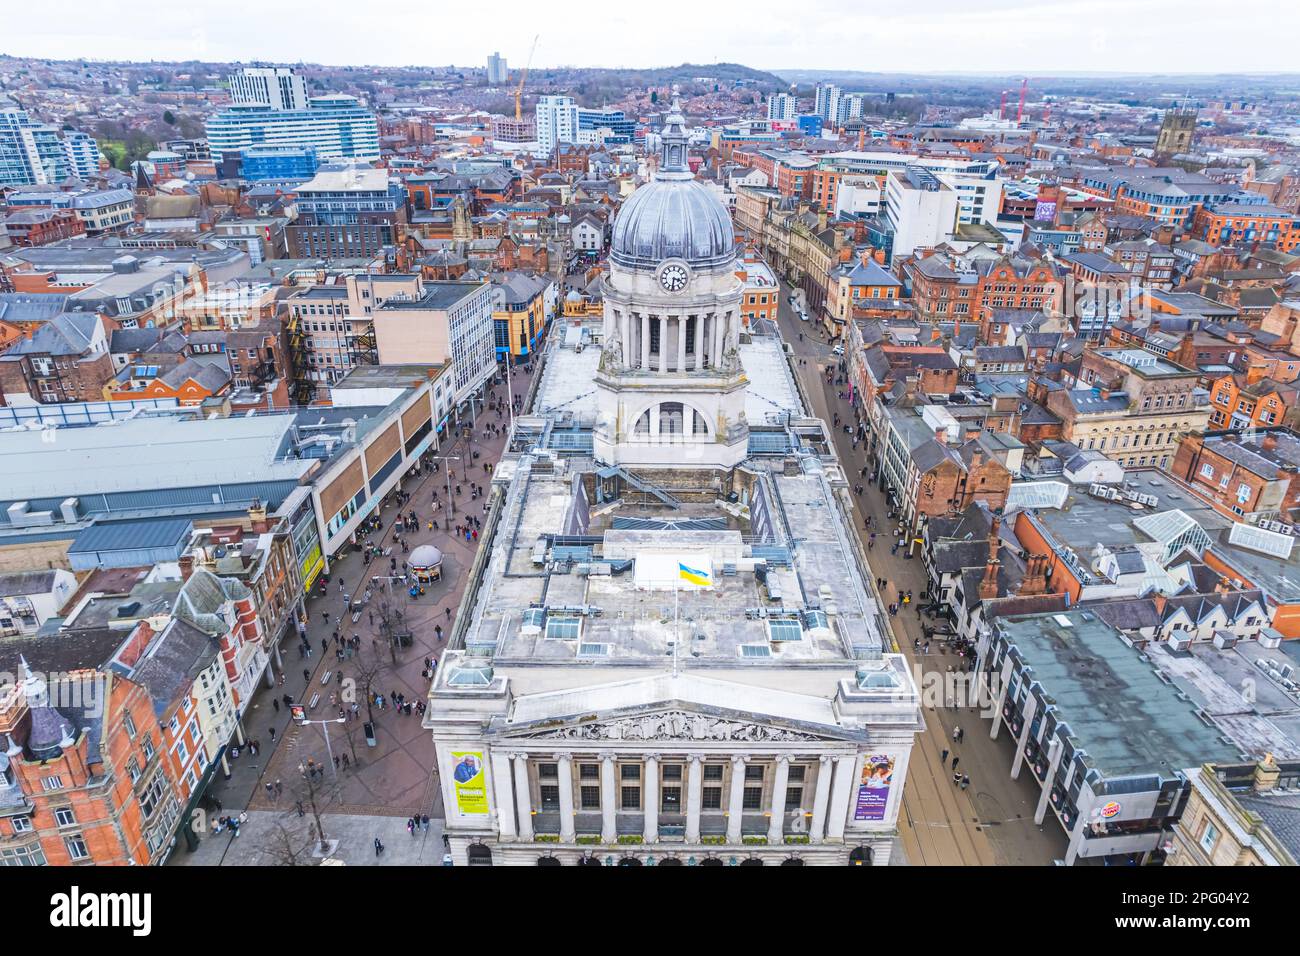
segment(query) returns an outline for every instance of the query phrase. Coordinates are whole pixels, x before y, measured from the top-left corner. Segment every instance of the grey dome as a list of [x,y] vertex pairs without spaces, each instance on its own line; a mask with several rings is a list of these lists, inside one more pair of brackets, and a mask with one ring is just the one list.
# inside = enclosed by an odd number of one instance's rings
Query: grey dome
[[660,178],[640,187],[624,203],[615,219],[610,258],[618,265],[628,269],[653,270],[665,259],[680,258],[695,268],[709,268],[731,262],[734,258],[734,229],[730,215],[724,204],[702,183],[694,179],[674,179]]

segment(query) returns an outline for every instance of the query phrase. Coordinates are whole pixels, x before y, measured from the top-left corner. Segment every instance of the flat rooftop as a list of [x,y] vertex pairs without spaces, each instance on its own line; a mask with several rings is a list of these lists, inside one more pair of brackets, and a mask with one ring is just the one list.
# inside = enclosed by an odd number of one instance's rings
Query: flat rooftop
[[1300,667],[1279,650],[1270,649],[1255,641],[1238,641],[1234,646],[1220,649],[1211,642],[1195,642],[1187,650],[1176,650],[1166,642],[1153,642],[1145,649],[1152,662],[1219,725],[1242,750],[1258,761],[1267,753],[1280,760],[1300,760],[1300,696],[1281,682],[1300,676]]
[[1231,522],[1198,497],[1186,490],[1163,472],[1148,469],[1127,472],[1125,486],[1134,492],[1156,497],[1157,505],[1134,507],[1130,501],[1110,501],[1091,496],[1086,485],[1073,485],[1062,508],[1034,508],[1034,519],[1060,543],[1074,546],[1083,558],[1097,543],[1113,548],[1149,543],[1153,539],[1133,524],[1135,519],[1178,510],[1196,522],[1212,537],[1219,531],[1230,527]]
[[1056,708],[1058,722],[1067,724],[1079,750],[1085,751],[1091,766],[1105,779],[1152,775],[1171,780],[1182,769],[1208,762],[1238,763],[1241,758],[1238,747],[1224,743],[1221,730],[1198,715],[1198,706],[1171,684],[1161,679],[1152,661],[1089,610],[1077,608],[1063,612],[999,618],[996,625],[1018,652]]
[[481,282],[437,281],[424,284],[424,294],[417,298],[389,298],[379,307],[379,311],[406,309],[435,310],[445,310],[458,303],[476,291],[487,287]]
[[297,480],[314,467],[312,460],[285,458],[295,416],[286,414],[209,419],[192,419],[162,416],[120,421],[93,426],[56,429],[51,436],[39,430],[13,430],[0,432],[0,491],[6,499],[46,498],[107,492],[163,489],[225,482],[240,483]]
[[[817,468],[784,475],[784,458],[768,464],[753,459],[744,466],[756,472],[767,511],[761,528],[752,526],[746,511],[715,502],[707,491],[690,495],[675,488],[680,508],[655,508],[631,499],[615,504],[591,504],[576,475],[598,467],[588,459],[567,459],[557,474],[525,454],[497,471],[495,480],[510,486],[465,644],[494,646],[494,662],[570,662],[590,657],[606,664],[662,666],[678,637],[678,661],[687,666],[769,666],[782,663],[843,663],[882,654],[886,628],[881,607],[864,585],[864,572],[849,541],[846,520],[826,475]],[[580,622],[562,638],[526,625],[529,610],[547,607],[547,621],[557,616]],[[710,587],[675,590],[678,561],[710,571]],[[680,476],[638,467],[638,478],[652,482]],[[804,611],[818,608],[827,613],[820,619],[803,616]]]

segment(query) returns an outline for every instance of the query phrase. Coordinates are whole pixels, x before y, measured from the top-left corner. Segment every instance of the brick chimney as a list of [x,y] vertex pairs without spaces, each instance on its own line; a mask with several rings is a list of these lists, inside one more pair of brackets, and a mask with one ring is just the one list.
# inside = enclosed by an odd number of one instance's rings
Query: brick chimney
[[988,539],[989,551],[984,574],[979,587],[979,594],[981,599],[991,599],[998,597],[998,582],[997,578],[1000,562],[997,556],[1000,545],[999,533],[1000,525],[1000,519],[999,515],[992,515]]
[[256,534],[263,534],[270,530],[270,523],[267,517],[267,509],[259,500],[255,500],[248,509],[248,514],[251,531]]
[[941,444],[946,444],[947,438],[947,429],[944,427],[935,427],[934,440]]
[[1268,752],[1256,766],[1252,783],[1253,790],[1257,793],[1266,793],[1276,789],[1280,781],[1281,773],[1275,759],[1272,754]]
[[181,576],[183,581],[187,581],[192,575],[194,568],[194,559],[192,553],[186,553],[178,558],[178,563]]
[[1019,596],[1032,596],[1046,593],[1048,588],[1047,579],[1047,567],[1048,559],[1046,555],[1036,554],[1031,554],[1027,561],[1025,575],[1020,584],[1018,590]]

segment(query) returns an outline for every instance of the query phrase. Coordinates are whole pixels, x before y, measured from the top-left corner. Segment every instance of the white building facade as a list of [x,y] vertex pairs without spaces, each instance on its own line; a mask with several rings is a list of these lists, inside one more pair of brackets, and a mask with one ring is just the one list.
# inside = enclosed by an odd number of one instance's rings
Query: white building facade
[[550,154],[559,143],[576,143],[579,123],[578,118],[578,107],[573,97],[560,95],[546,95],[539,98],[536,108],[536,138],[540,152]]
[[[551,347],[540,391],[573,396],[516,418],[516,430],[533,429],[493,470],[493,506],[483,534],[486,553],[433,681],[424,725],[434,737],[450,852],[456,865],[884,865],[891,856],[913,740],[922,726],[918,691],[901,655],[886,652],[888,619],[850,526],[850,489],[821,422],[804,416],[796,395],[783,424],[748,424],[733,227],[722,203],[688,172],[682,116],[675,107],[666,120],[656,177],[625,202],[614,225],[597,362],[586,349]],[[754,360],[756,373],[793,386],[788,370]],[[796,427],[824,451],[814,453],[782,437]],[[750,403],[770,402],[776,387],[754,384]],[[595,395],[575,383],[594,374]],[[778,340],[763,354],[784,356]]]

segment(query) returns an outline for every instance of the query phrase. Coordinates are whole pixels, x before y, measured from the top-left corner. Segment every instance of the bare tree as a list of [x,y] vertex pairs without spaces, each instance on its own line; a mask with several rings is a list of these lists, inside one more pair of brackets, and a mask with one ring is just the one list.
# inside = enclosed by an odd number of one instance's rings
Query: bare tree
[[305,836],[291,828],[291,823],[287,823],[283,820],[275,820],[272,825],[267,844],[263,847],[263,851],[269,859],[270,865],[287,866],[297,866],[304,865],[316,840],[316,831],[313,826]]
[[391,667],[380,655],[377,650],[368,655],[363,648],[359,648],[353,659],[353,676],[357,689],[364,695],[367,719],[373,726],[374,722],[373,702],[376,689],[381,683],[381,679],[389,674]]
[[407,635],[406,614],[409,604],[409,597],[406,591],[399,586],[395,590],[390,579],[375,596],[375,609],[377,616],[376,631],[382,641],[388,645],[393,665],[397,664],[397,649],[402,638]]
[[322,808],[339,801],[339,787],[327,776],[332,769],[309,758],[300,766],[301,778],[289,791],[295,802],[293,813],[301,808],[304,814],[310,812],[315,822],[314,830],[317,844],[321,852],[325,851],[328,841],[322,818]]

